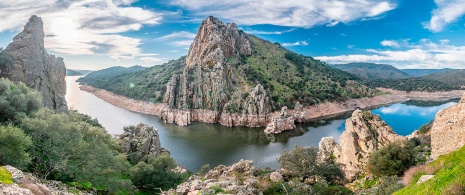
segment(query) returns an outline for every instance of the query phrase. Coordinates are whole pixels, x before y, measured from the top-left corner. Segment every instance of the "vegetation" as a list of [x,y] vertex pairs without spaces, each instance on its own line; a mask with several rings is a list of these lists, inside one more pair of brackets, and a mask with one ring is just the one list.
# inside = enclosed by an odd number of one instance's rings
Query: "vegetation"
[[341,182],[344,177],[342,170],[337,165],[333,164],[326,164],[318,163],[317,160],[318,149],[313,147],[308,147],[308,148],[297,146],[291,151],[284,151],[279,158],[278,161],[281,165],[281,167],[285,167],[291,177],[298,178],[302,178],[302,182],[303,181],[308,178],[319,178],[324,179],[330,183],[334,183]]
[[187,179],[189,176],[188,172],[183,174],[172,172],[171,169],[174,169],[176,166],[174,159],[167,155],[162,155],[156,158],[152,157],[148,158],[148,162],[143,161],[132,167],[130,171],[132,180],[138,189],[142,190],[148,193],[158,193],[162,190],[167,190],[176,187],[176,185]]
[[396,79],[401,79],[410,77],[408,74],[390,65],[383,64],[365,63],[348,63],[350,64],[345,64],[331,65],[334,67],[350,73],[355,75],[363,79],[369,80],[373,80]]
[[367,85],[373,87],[379,87],[388,88],[405,91],[426,91],[430,92],[437,91],[447,91],[460,89],[456,87],[447,83],[428,79],[420,77],[414,77],[416,78],[411,78],[392,80],[394,79],[380,80],[368,80],[364,82]]
[[68,69],[66,69],[66,76],[81,76],[84,75],[80,72],[74,70]]
[[0,167],[0,184],[12,184],[14,182],[12,178],[12,176],[9,171],[5,168],[4,167]]
[[[134,71],[123,73],[118,72],[118,74],[111,72],[106,69],[92,73],[85,77],[78,79],[79,82],[85,83],[91,86],[107,90],[117,94],[136,99],[154,102],[162,102],[166,88],[166,84],[174,74],[181,74],[185,63],[185,56],[177,60],[173,60],[165,64],[151,67],[144,70]],[[101,74],[107,75],[102,77]]]
[[0,126],[0,150],[1,148],[0,157],[0,165],[9,165],[14,166],[20,168],[26,168],[24,167],[31,162],[31,158],[27,150],[32,144],[31,138],[25,134],[22,130],[13,126],[9,125],[7,126]]
[[[407,187],[400,190],[394,193],[395,195],[410,194],[465,194],[465,169],[462,167],[465,167],[465,146],[458,150],[442,156],[433,162],[429,164],[424,166],[420,169],[415,170],[417,171],[414,178]],[[420,184],[416,184],[422,174],[434,174],[435,176],[431,179]]]
[[423,76],[423,78],[431,80],[438,82],[441,82],[446,83],[458,89],[465,85],[465,70],[446,70],[448,71],[444,71],[431,74]]
[[424,76],[435,73],[451,70],[449,69],[402,69],[400,70],[406,73],[411,76],[415,77],[419,77]]
[[35,91],[30,90],[27,86],[22,83],[16,84],[4,78],[0,78],[0,123],[9,123],[18,124],[22,118],[29,116],[40,108],[42,107],[42,99],[41,94]]
[[376,176],[385,176],[400,175],[411,166],[415,165],[415,152],[414,148],[419,145],[416,139],[411,139],[405,143],[395,142],[388,145],[370,154],[369,161],[369,171]]

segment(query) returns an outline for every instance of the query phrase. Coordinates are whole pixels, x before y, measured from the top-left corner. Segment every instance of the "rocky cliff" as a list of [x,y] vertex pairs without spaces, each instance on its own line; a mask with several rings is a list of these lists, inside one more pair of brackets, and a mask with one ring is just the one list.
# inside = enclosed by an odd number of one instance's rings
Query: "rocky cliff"
[[63,58],[48,54],[44,46],[44,36],[43,23],[40,17],[35,16],[31,16],[23,31],[14,37],[13,42],[8,45],[1,53],[0,68],[0,76],[8,78],[15,82],[23,82],[29,87],[37,90],[41,92],[43,96],[43,101],[46,106],[58,112],[68,111],[67,104],[65,99],[66,87],[65,76],[66,70]]
[[336,143],[332,137],[328,138],[323,138],[319,145],[319,159],[326,162],[333,161],[341,164],[346,177],[349,181],[354,181],[360,174],[367,173],[367,168],[368,158],[371,153],[395,141],[405,139],[407,139],[394,133],[391,127],[386,124],[380,117],[379,115],[375,115],[368,111],[355,110],[349,119],[346,120],[346,128],[339,139],[339,144]]
[[160,142],[160,138],[157,129],[142,123],[136,126],[129,126],[124,128],[124,133],[119,136],[119,142],[123,153],[127,154],[129,159],[133,161],[133,162],[146,161],[149,156],[156,157],[165,152],[169,153],[166,149],[162,148]]
[[202,22],[195,39],[190,48],[182,74],[173,76],[167,84],[164,100],[168,107],[162,116],[165,122],[174,123],[181,125],[187,125],[194,121],[213,123],[219,122],[227,126],[243,125],[246,126],[262,126],[268,122],[267,116],[271,111],[271,102],[267,91],[259,84],[252,88],[245,84],[243,80],[238,76],[234,67],[228,60],[235,59],[244,58],[251,55],[251,47],[243,32],[239,30],[235,24],[225,24],[213,17],[209,17]]
[[462,98],[458,104],[440,111],[436,115],[433,124],[431,128],[431,144],[432,150],[431,155],[433,159],[437,159],[440,156],[449,153],[458,149],[465,145],[465,93]]

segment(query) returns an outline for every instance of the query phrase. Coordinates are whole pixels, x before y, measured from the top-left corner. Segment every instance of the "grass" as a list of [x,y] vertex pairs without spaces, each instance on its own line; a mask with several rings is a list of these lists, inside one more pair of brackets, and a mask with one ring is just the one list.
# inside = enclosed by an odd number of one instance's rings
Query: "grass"
[[0,183],[5,184],[11,184],[15,182],[13,181],[11,173],[4,167],[0,167]]
[[394,194],[398,195],[423,194],[451,194],[449,193],[463,190],[457,194],[464,194],[465,192],[463,191],[465,184],[465,146],[461,148],[461,149],[440,157],[440,158],[428,165],[426,165],[428,168],[437,169],[435,176],[431,179],[427,181],[420,184],[416,184],[417,175],[414,180],[409,186],[398,191]]

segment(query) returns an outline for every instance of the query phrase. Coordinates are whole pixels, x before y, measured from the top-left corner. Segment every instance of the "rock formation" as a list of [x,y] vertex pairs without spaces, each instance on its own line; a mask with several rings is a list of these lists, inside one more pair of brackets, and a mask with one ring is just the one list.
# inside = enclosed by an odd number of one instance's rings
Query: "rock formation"
[[189,53],[186,59],[186,64],[182,74],[173,76],[167,84],[164,100],[168,107],[161,116],[165,122],[174,123],[181,125],[187,125],[194,121],[213,123],[220,123],[227,126],[234,126],[238,125],[251,126],[263,126],[269,121],[267,116],[271,111],[271,102],[267,91],[259,84],[250,89],[245,89],[248,87],[241,78],[236,75],[237,70],[228,61],[228,59],[237,59],[251,55],[251,47],[243,32],[239,30],[235,24],[225,24],[213,17],[209,17],[202,22],[195,39],[190,48]]
[[[254,186],[260,181],[257,177],[258,173],[260,170],[252,166],[253,162],[249,160],[240,160],[239,162],[232,165],[228,167],[223,165],[221,165],[211,170],[202,178],[196,175],[191,176],[187,181],[179,185],[178,185],[176,189],[172,189],[165,193],[170,195],[175,194],[179,195],[196,194],[215,194],[215,188],[221,188],[225,192],[236,194],[250,195],[262,193]],[[282,175],[276,176],[279,173],[275,173],[276,178]]]
[[141,123],[136,126],[129,126],[124,128],[124,133],[119,136],[120,143],[122,150],[122,152],[128,155],[130,159],[136,162],[143,160],[145,160],[150,156],[156,157],[162,153],[167,151],[161,147],[159,135],[157,129]]
[[346,177],[350,182],[356,179],[358,175],[367,172],[367,168],[368,158],[371,153],[395,141],[405,139],[407,139],[398,135],[381,119],[379,115],[375,115],[368,111],[355,110],[349,119],[346,120],[346,128],[339,139],[340,146],[335,142],[333,138],[323,138],[319,147],[320,160],[325,162],[332,161],[342,164],[342,169],[345,173]]
[[53,55],[48,54],[44,46],[44,36],[43,23],[40,17],[33,15],[25,26],[23,31],[14,37],[13,42],[8,45],[1,53],[0,68],[0,76],[5,77],[15,82],[22,82],[31,88],[40,91],[43,97],[43,101],[46,106],[58,112],[68,111],[67,104],[65,99],[66,87],[65,77],[66,69],[62,58],[58,58]]
[[296,128],[295,123],[295,118],[294,116],[289,114],[288,111],[287,107],[283,107],[279,115],[272,118],[270,123],[269,123],[264,131],[267,134],[277,134],[283,132],[283,131],[292,130]]
[[432,150],[431,155],[433,159],[436,159],[440,156],[449,153],[458,149],[462,147],[465,143],[465,93],[459,103],[455,105],[437,112],[431,129],[431,144]]

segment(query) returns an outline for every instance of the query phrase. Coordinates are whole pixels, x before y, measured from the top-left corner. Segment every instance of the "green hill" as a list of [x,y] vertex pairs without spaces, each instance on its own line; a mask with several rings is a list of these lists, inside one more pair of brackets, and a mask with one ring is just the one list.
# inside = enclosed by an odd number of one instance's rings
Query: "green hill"
[[129,68],[118,66],[114,66],[116,67],[112,67],[101,70],[91,72],[84,77],[80,78],[77,80],[78,82],[89,83],[97,83],[102,79],[109,77],[116,76],[127,73],[136,72],[134,71],[144,70],[145,68],[141,66],[137,66],[127,67]]
[[[133,73],[122,74],[117,77],[113,75],[106,78],[98,77],[92,81],[85,77],[80,81],[85,82],[89,85],[108,90],[115,93],[129,97],[154,102],[163,102],[169,79],[174,79],[172,85],[174,91],[170,91],[176,108],[181,109],[193,108],[214,110],[223,108],[228,102],[228,110],[239,112],[243,108],[240,102],[250,96],[249,92],[259,84],[263,87],[271,101],[272,110],[281,109],[282,106],[294,107],[295,101],[307,105],[325,101],[340,101],[353,98],[372,96],[376,95],[378,91],[361,84],[357,77],[353,75],[332,67],[321,61],[289,51],[281,46],[245,33],[237,29],[234,24],[224,24],[215,18],[209,17],[201,25],[209,23],[217,26],[200,26],[213,34],[220,30],[219,36],[232,36],[236,43],[229,43],[230,39],[226,37],[219,42],[212,42],[211,44],[218,44],[217,49],[210,54],[215,56],[220,48],[224,56],[224,61],[210,56],[197,57],[204,54],[191,54],[193,47],[189,52],[191,59],[200,59],[202,65],[188,65],[186,62],[189,57],[182,57],[165,64]],[[228,44],[244,44],[245,41],[250,45],[250,53],[245,54],[238,50],[241,46]],[[201,37],[197,37],[193,44],[200,41]],[[211,48],[193,48],[200,50],[207,50]],[[202,102],[195,103],[199,98],[203,99]],[[92,72],[87,77],[94,76]]]
[[459,88],[463,86],[465,86],[465,70],[461,69],[462,70],[449,70],[441,72],[439,72],[423,76],[423,78],[437,81],[447,83],[457,88]]
[[371,80],[372,79],[399,79],[411,77],[408,74],[390,65],[383,64],[365,63],[348,63],[350,64],[345,64],[331,65],[334,67],[350,73],[362,78]]
[[425,172],[421,171],[414,175],[414,181],[408,186],[394,193],[394,195],[401,195],[424,194],[465,194],[465,147],[462,147],[461,149],[440,157],[435,161],[429,164],[426,169],[434,171],[433,173],[435,176],[431,179],[419,184],[416,184],[420,176],[425,174]]
[[406,73],[411,76],[418,77],[427,75],[435,73],[442,72],[450,70],[451,69],[402,69],[400,70]]
[[84,75],[80,72],[74,70],[68,69],[66,69],[66,76],[81,76]]

